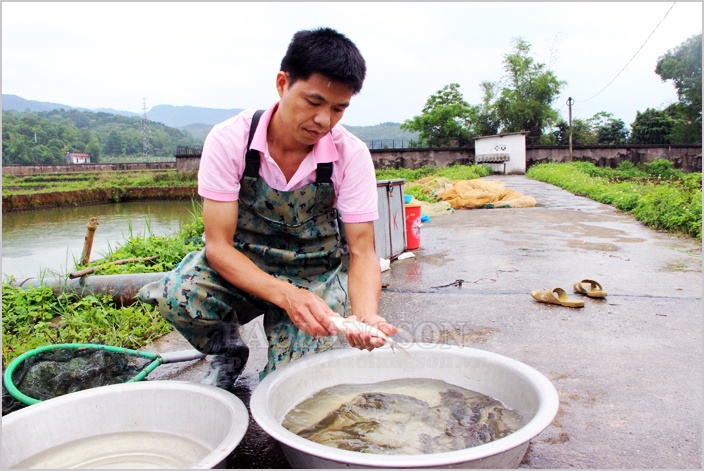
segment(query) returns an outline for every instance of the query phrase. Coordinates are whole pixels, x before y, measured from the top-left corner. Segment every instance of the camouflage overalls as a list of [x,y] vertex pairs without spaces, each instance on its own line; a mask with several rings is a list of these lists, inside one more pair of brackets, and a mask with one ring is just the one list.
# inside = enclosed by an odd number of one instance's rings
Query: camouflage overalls
[[[280,191],[273,189],[258,176],[259,152],[250,150],[240,188],[238,222],[233,246],[246,255],[263,271],[318,295],[335,311],[344,316],[347,300],[347,274],[342,265],[341,237],[337,211],[334,207],[335,193],[331,178],[332,164],[318,164],[316,182],[293,191]],[[326,350],[333,346],[336,337],[311,337],[296,327],[283,309],[236,288],[218,275],[207,263],[204,250],[187,255],[181,263],[163,279],[146,285],[139,292],[144,301],[158,305],[161,313],[195,348],[204,353],[240,359],[238,375],[248,357],[248,350],[238,332],[238,327],[263,314],[263,322],[269,345],[267,365],[260,378],[277,368],[306,354]]]

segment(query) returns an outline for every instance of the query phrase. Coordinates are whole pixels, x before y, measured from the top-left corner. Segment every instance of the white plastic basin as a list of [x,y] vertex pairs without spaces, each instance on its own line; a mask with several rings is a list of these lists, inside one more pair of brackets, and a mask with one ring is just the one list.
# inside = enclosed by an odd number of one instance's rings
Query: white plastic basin
[[249,417],[246,406],[233,394],[212,386],[181,381],[147,381],[106,386],[80,391],[51,399],[8,414],[2,418],[2,468],[35,467],[59,469],[74,468],[213,468],[221,466],[242,439],[248,427]]
[[[481,350],[441,344],[416,344],[408,348],[410,357],[383,347],[370,352],[349,348],[328,351],[299,359],[268,375],[254,390],[250,402],[250,413],[262,429],[279,442],[289,463],[295,468],[517,468],[526,453],[530,441],[545,429],[554,419],[559,407],[558,394],[551,382],[536,370],[520,362],[501,355]],[[517,410],[526,422],[525,426],[505,437],[480,446],[449,452],[419,455],[380,455],[338,449],[307,440],[285,429],[281,423],[287,412],[298,403],[322,389],[344,383],[363,384],[403,378],[421,378],[436,379],[485,394],[503,402],[505,406]]]

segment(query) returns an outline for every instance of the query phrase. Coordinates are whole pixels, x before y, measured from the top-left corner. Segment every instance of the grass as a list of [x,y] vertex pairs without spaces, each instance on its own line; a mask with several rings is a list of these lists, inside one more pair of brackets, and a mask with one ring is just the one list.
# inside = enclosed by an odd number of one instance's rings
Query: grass
[[119,308],[115,307],[110,295],[91,295],[81,298],[69,293],[54,294],[52,288],[44,286],[25,289],[16,287],[4,282],[2,293],[2,357],[4,367],[22,353],[40,346],[59,343],[100,343],[121,347],[137,349],[169,332],[172,328],[161,316],[156,309],[139,301],[129,306]]
[[2,196],[20,195],[53,192],[62,192],[97,189],[114,188],[149,187],[197,187],[197,171],[184,172],[175,170],[112,171],[97,172],[27,175],[3,175],[3,185]]

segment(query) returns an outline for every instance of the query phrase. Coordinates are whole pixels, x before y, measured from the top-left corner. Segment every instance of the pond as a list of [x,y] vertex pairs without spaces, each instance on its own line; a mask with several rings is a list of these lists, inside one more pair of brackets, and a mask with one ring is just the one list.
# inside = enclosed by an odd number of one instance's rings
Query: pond
[[95,231],[90,260],[101,258],[122,244],[133,234],[167,235],[177,232],[182,226],[193,220],[193,202],[189,200],[173,200],[169,201],[149,201],[107,204],[2,214],[2,268],[3,280],[8,275],[13,275],[17,278],[37,277],[47,272],[58,275],[66,274],[74,270],[75,262],[79,260],[83,250],[88,220],[92,217],[97,217],[99,225]]

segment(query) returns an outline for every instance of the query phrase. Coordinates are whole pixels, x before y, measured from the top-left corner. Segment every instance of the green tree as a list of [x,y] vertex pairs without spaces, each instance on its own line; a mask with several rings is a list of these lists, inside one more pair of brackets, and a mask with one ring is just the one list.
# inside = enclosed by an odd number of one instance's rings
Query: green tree
[[[598,137],[588,120],[583,120],[578,118],[572,120],[572,141],[573,145],[594,145],[598,143]],[[560,119],[554,127],[552,133],[541,136],[539,143],[546,145],[569,145],[569,132],[570,134],[569,124],[566,120]]]
[[614,118],[612,114],[603,111],[597,113],[591,118],[587,120],[590,127],[596,136],[597,140],[596,144],[605,144],[612,145],[623,144],[628,142],[629,132],[623,120]]
[[492,105],[496,98],[496,84],[489,81],[484,81],[479,85],[483,92],[482,102],[479,108],[476,127],[477,135],[482,136],[497,135],[499,131],[501,123],[495,109]]
[[94,136],[92,136],[89,141],[86,147],[86,152],[90,155],[92,163],[99,163],[100,159],[102,148],[98,139]]
[[637,112],[636,118],[631,125],[631,142],[637,144],[671,144],[670,136],[676,121],[667,111],[648,108],[643,112]]
[[467,145],[473,134],[471,127],[477,120],[478,107],[469,105],[464,99],[457,83],[451,83],[435,93],[427,100],[421,115],[405,121],[400,127],[404,131],[419,132],[419,140],[421,144],[433,147],[439,147],[451,145]]
[[543,130],[557,122],[559,115],[551,106],[565,82],[558,80],[554,73],[546,68],[544,64],[538,63],[529,55],[531,44],[522,38],[518,38],[513,52],[504,57],[504,69],[506,73],[501,84],[501,90],[493,106],[497,118],[503,133],[525,131],[529,133],[527,137],[528,141],[536,142],[543,133]]
[[702,37],[701,33],[689,38],[674,49],[669,51],[658,59],[655,70],[663,81],[672,80],[677,91],[679,101],[678,105],[670,109],[669,113],[676,118],[671,137],[673,141],[684,143],[702,142],[701,138],[702,124]]

